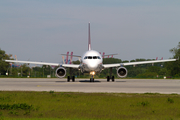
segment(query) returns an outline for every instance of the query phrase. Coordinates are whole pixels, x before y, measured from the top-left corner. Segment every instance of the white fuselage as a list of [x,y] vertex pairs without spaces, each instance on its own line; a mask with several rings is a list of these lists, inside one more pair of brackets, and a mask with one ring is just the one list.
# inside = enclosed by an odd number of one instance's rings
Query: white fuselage
[[83,56],[81,58],[81,71],[84,72],[101,72],[102,68],[102,57],[99,53],[99,52],[92,50],[88,50],[90,51],[85,52]]

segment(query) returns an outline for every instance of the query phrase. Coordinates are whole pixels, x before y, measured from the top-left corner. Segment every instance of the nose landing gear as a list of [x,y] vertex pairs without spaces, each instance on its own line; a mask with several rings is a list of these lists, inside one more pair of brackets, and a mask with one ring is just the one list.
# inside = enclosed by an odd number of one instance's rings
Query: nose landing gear
[[94,82],[94,76],[92,75],[90,79],[90,82]]
[[90,77],[90,82],[94,82],[94,78],[95,72],[93,71],[94,72],[90,72],[91,78]]

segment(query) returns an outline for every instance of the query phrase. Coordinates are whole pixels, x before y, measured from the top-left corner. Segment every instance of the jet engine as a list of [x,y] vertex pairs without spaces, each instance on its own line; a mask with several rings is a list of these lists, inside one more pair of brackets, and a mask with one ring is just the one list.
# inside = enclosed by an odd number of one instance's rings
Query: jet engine
[[61,78],[65,77],[66,75],[66,69],[64,67],[60,67],[56,69],[56,77]]
[[127,70],[125,67],[120,67],[117,69],[117,73],[118,77],[122,78],[127,76],[128,71]]

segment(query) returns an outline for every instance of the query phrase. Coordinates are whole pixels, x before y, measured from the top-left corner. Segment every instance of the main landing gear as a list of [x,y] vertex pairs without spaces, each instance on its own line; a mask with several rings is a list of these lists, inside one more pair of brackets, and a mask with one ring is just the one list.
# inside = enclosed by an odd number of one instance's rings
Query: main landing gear
[[115,80],[113,75],[112,77],[112,68],[110,68],[110,76],[107,76],[107,81],[108,83],[111,79],[113,83]]
[[71,78],[73,83],[74,81],[75,83],[75,76],[72,76],[72,69],[70,67],[70,76],[67,77],[67,82],[70,82]]
[[108,83],[111,79],[113,83],[115,81],[114,76],[107,76],[107,81]]
[[74,81],[75,83],[75,76],[68,76],[67,78],[67,82],[70,82],[71,78],[73,83]]

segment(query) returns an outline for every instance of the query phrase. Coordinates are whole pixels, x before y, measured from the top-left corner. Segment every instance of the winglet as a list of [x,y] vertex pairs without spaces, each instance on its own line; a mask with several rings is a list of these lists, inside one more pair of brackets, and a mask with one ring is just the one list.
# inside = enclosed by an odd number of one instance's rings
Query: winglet
[[88,28],[88,50],[91,50],[91,44],[90,31],[90,23],[89,21]]

